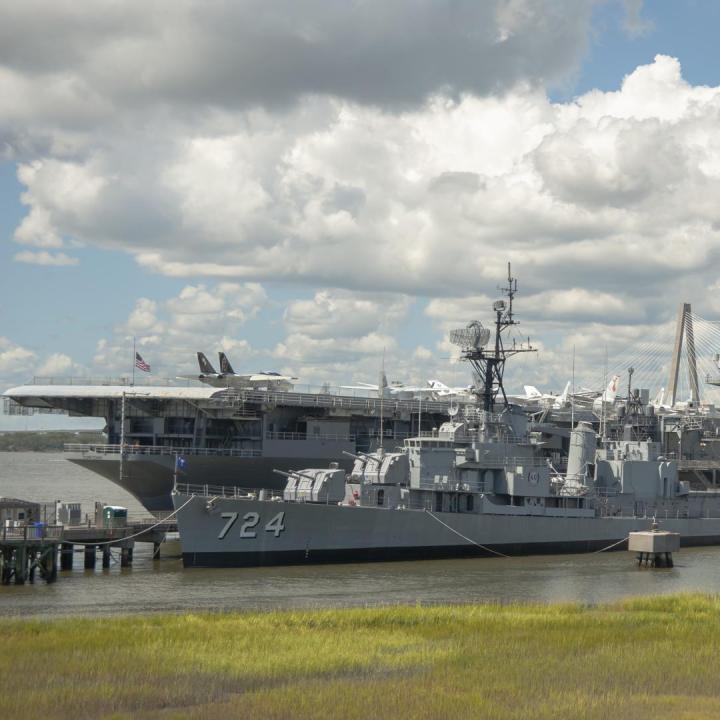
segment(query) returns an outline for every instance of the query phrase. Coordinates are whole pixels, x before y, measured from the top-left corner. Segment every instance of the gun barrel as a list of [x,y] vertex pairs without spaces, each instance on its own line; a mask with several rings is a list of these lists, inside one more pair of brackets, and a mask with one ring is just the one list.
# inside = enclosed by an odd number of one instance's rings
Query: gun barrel
[[344,450],[341,452],[345,455],[357,460],[365,460],[371,457],[370,453],[366,453],[359,451],[355,454]]
[[274,473],[281,475],[287,478],[298,477],[307,478],[305,479],[315,480],[314,476],[306,474],[300,471],[293,470],[289,472],[282,471],[277,469],[273,469]]

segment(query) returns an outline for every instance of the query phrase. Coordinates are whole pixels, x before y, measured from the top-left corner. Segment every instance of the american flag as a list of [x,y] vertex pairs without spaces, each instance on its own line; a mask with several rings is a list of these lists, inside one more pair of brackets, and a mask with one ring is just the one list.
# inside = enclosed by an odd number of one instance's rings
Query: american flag
[[151,368],[149,364],[144,361],[140,354],[136,352],[135,365],[139,370],[146,372],[150,372]]

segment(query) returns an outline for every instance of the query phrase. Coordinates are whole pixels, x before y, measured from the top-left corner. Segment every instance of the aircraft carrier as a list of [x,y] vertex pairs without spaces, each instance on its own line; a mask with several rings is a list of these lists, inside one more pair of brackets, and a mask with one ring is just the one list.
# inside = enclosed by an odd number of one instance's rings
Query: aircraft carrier
[[4,395],[27,407],[57,408],[79,416],[105,418],[106,444],[68,444],[65,449],[69,460],[114,482],[132,494],[151,512],[172,510],[171,496],[177,459],[182,458],[181,477],[188,482],[235,486],[240,483],[251,487],[281,489],[284,484],[272,470],[324,464],[338,459],[348,471],[353,465],[342,452],[364,452],[382,447],[393,448],[411,434],[439,427],[451,406],[460,407],[464,400],[411,398],[398,391],[379,398],[377,392],[327,387],[286,390],[270,388],[229,388],[116,384],[108,381],[55,381],[39,378],[32,384],[9,389]]

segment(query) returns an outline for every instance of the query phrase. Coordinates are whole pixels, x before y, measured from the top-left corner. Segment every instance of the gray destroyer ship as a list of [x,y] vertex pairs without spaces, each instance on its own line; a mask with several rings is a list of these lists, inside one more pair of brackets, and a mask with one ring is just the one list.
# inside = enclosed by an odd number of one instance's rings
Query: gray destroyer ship
[[510,279],[506,300],[494,303],[494,334],[477,322],[451,334],[481,381],[478,405],[456,410],[437,430],[417,433],[396,450],[354,454],[351,474],[336,465],[278,474],[287,480],[282,495],[176,481],[173,495],[185,567],[237,566],[446,557],[474,555],[585,552],[622,545],[629,532],[648,529],[651,517],[659,520],[663,529],[679,533],[683,544],[720,544],[720,492],[691,490],[688,483],[679,479],[677,461],[665,455],[653,409],[642,402],[642,392],[629,393],[622,411],[599,439],[592,425],[580,421],[571,431],[567,468],[561,473],[551,464],[542,435],[533,431],[525,412],[509,403],[502,384],[506,359],[531,347],[504,344],[504,333],[515,323],[512,302],[517,283]]

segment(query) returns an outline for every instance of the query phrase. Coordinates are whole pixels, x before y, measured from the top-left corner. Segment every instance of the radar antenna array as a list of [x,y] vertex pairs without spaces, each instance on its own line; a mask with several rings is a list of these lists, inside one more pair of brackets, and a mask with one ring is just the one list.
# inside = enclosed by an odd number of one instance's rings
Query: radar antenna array
[[464,328],[450,330],[449,335],[450,342],[464,350],[480,349],[486,346],[489,341],[491,333],[490,329],[483,327],[482,323],[478,321],[473,321]]
[[503,333],[512,326],[520,324],[513,318],[513,301],[517,288],[517,280],[511,276],[511,266],[508,262],[508,286],[499,289],[508,300],[497,300],[492,307],[495,314],[495,335],[494,344],[487,348],[492,332],[478,321],[471,322],[464,328],[454,329],[449,332],[449,341],[461,349],[461,357],[471,362],[480,386],[475,388],[475,392],[483,399],[483,407],[485,411],[492,412],[498,394],[502,395],[504,405],[509,404],[503,385],[504,366],[508,358],[516,354],[537,351],[531,345],[529,339],[526,343],[516,344],[514,340],[511,346],[505,347],[503,340]]

